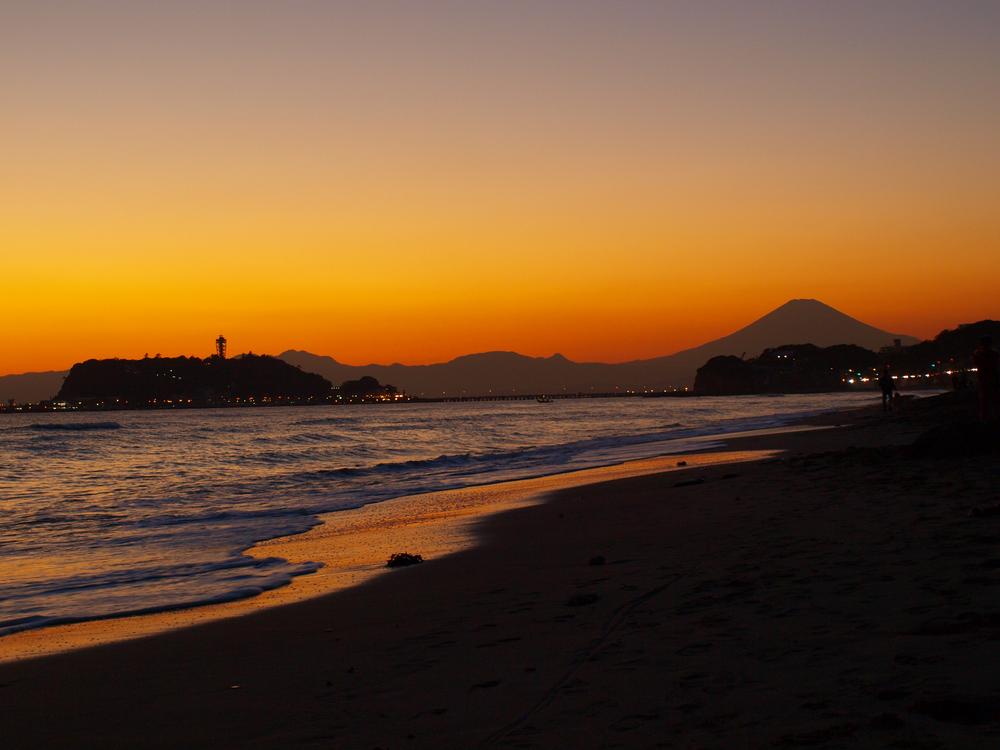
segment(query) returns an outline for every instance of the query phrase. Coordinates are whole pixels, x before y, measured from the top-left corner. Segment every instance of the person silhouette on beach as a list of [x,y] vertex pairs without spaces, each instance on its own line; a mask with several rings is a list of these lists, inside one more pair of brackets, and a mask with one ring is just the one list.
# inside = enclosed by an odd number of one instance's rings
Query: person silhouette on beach
[[983,422],[994,422],[1000,419],[1000,356],[992,344],[992,336],[983,336],[973,354],[973,365],[977,369],[980,410],[980,417]]
[[890,366],[885,364],[878,379],[878,383],[881,388],[883,412],[891,411],[893,407],[893,393],[896,389],[895,382],[891,374]]

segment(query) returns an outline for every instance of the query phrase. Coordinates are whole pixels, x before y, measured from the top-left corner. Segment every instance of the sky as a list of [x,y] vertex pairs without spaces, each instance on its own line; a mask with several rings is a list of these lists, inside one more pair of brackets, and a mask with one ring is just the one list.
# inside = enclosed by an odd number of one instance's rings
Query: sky
[[0,0],[0,264],[0,373],[60,369],[89,357],[207,354],[221,332],[233,351],[305,349],[349,363],[442,361],[471,351],[506,350],[592,361],[620,361],[667,354],[731,332],[791,298],[814,297],[880,328],[925,337],[962,322],[1000,316],[1000,211],[996,211],[1000,165],[1000,3],[907,1],[643,2],[636,0],[285,1]]

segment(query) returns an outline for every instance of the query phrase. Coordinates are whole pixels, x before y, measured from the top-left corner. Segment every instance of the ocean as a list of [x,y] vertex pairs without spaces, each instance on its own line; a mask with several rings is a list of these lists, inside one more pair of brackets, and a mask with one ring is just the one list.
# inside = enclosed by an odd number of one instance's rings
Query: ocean
[[244,551],[255,542],[308,530],[321,514],[406,495],[557,473],[690,450],[717,435],[780,426],[805,415],[873,403],[871,392],[770,397],[580,399],[541,404],[532,401],[85,413],[16,414],[0,417],[0,635],[51,624],[156,611],[251,596],[316,570],[316,565],[250,557]]

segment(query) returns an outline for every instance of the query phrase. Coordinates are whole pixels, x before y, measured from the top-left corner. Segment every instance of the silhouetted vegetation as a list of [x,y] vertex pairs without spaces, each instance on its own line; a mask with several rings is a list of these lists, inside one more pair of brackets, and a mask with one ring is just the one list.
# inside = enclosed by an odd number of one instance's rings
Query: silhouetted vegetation
[[822,348],[807,344],[767,348],[758,358],[748,359],[732,356],[714,357],[698,370],[695,382],[695,392],[704,395],[730,395],[835,391],[870,382],[876,369],[887,363],[892,373],[916,384],[919,376],[921,385],[959,388],[963,386],[964,371],[972,366],[972,353],[984,335],[1000,341],[1000,321],[984,320],[943,331],[933,339],[906,346],[886,347],[876,353],[858,346],[841,345]]
[[91,360],[73,365],[56,399],[75,402],[99,402],[132,406],[172,404],[210,405],[214,403],[294,401],[325,401],[331,396],[332,384],[320,375],[304,372],[274,357],[249,354],[230,359],[215,357],[204,359],[193,357]]
[[356,380],[348,380],[342,383],[339,389],[339,396],[345,401],[360,401],[393,400],[397,394],[397,389],[391,385],[382,385],[376,378],[369,376],[364,376]]
[[1000,341],[1000,321],[985,320],[974,323],[961,325],[954,329],[948,329],[941,332],[933,339],[897,349],[885,352],[885,359],[894,371],[907,371],[918,372],[964,368],[972,366],[971,355],[982,337],[991,335],[995,341]]
[[695,393],[710,395],[740,395],[744,394],[835,391],[846,388],[845,373],[872,370],[880,364],[878,354],[861,347],[850,345],[839,345],[823,348],[808,344],[799,344],[767,349],[757,358],[746,360],[733,356],[714,357],[696,372]]

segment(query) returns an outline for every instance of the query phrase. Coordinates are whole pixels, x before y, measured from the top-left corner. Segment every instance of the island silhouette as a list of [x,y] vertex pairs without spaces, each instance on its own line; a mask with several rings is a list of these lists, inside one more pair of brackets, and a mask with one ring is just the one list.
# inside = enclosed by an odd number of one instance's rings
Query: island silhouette
[[321,403],[330,397],[334,385],[320,375],[304,372],[275,357],[247,354],[229,359],[216,355],[203,359],[195,357],[147,357],[137,360],[119,359],[89,360],[72,366],[55,400],[111,408],[146,408],[172,405],[195,406],[232,405],[242,403]]

